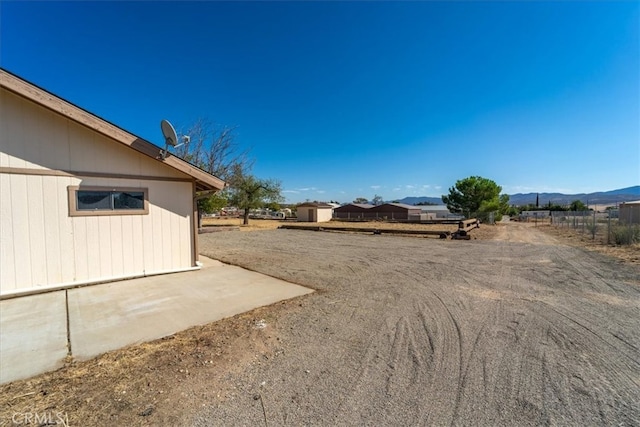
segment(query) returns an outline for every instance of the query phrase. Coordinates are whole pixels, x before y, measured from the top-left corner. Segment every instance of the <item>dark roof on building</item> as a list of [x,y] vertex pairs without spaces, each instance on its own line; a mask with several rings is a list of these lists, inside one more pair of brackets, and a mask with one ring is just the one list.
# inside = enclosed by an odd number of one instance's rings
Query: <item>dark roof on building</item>
[[410,205],[406,204],[398,203],[387,203],[380,205],[374,207],[379,208],[381,209],[385,207],[394,206],[392,207],[397,207],[409,210],[421,210],[421,207],[419,206]]
[[344,210],[348,210],[354,208],[354,207],[361,210],[364,209],[369,209],[373,207],[374,207],[374,205],[366,204],[360,204],[353,203],[349,204],[346,204],[341,206],[337,208],[336,209],[344,211]]

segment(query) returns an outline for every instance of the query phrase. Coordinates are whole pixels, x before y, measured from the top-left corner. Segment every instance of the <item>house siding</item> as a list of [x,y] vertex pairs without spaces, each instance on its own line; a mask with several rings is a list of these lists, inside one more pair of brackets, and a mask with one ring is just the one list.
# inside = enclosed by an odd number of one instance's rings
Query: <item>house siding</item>
[[[28,290],[82,282],[97,281],[185,269],[193,266],[193,178],[47,109],[24,99],[2,88],[0,95],[0,193],[1,214],[0,295]],[[148,189],[149,213],[145,215],[69,216],[68,186],[132,187]]]

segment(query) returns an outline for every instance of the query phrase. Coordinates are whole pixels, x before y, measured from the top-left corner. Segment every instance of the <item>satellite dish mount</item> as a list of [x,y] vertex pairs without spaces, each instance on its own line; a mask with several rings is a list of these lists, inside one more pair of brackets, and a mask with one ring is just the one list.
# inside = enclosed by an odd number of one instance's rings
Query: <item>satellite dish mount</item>
[[177,148],[190,142],[190,136],[184,136],[181,138],[182,142],[178,144],[178,138],[176,132],[174,128],[168,120],[161,120],[161,128],[163,135],[165,139],[165,149],[160,151],[160,156],[163,161],[168,153],[169,146],[172,146],[173,148]]

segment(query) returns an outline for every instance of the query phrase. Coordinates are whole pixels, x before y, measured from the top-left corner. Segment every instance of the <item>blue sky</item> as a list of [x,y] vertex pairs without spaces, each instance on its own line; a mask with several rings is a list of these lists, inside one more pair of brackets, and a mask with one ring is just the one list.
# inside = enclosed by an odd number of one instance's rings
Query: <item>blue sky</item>
[[287,201],[319,200],[348,202],[357,197],[371,198],[376,194],[389,201],[407,196],[440,196],[459,179],[476,174],[495,180],[506,193],[555,191],[573,193],[610,190],[640,184],[640,4],[636,2],[236,2],[0,2],[0,66],[160,146],[163,141],[158,122],[166,117],[179,129],[201,117],[238,128],[237,141],[255,157],[254,175],[281,180]]

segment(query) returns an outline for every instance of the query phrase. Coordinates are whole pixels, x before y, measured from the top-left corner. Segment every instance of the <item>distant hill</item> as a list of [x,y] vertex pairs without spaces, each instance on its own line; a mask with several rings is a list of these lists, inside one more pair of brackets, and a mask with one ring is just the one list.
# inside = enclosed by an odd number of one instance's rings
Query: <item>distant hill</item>
[[439,197],[406,197],[402,199],[395,199],[397,200],[401,203],[411,205],[415,205],[419,203],[430,203],[439,205],[443,205],[442,199]]
[[[627,201],[631,201],[640,199],[640,186],[634,186],[625,188],[603,192],[585,193],[568,195],[560,193],[539,193],[539,204],[542,206],[549,203],[563,205],[570,204],[572,201],[579,200],[586,204],[614,204]],[[529,204],[535,204],[537,193],[529,193],[525,194],[520,193],[511,195],[510,196],[509,204],[518,206]]]
[[[573,194],[571,195],[559,193],[539,193],[539,204],[542,206],[549,203],[563,205],[567,205],[576,200],[579,200],[586,204],[592,205],[593,204],[614,204],[629,201],[640,200],[640,185],[603,192]],[[518,206],[530,204],[535,204],[537,193],[517,193],[510,196],[509,204]],[[440,205],[444,205],[440,197],[406,197],[402,199],[395,199],[402,203],[412,205],[426,202]]]

